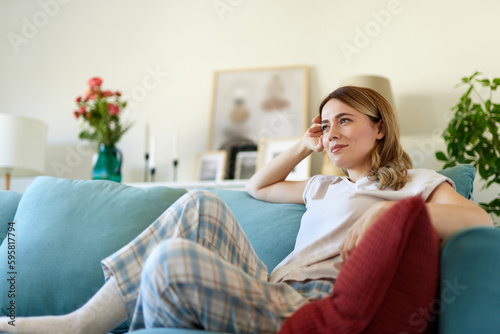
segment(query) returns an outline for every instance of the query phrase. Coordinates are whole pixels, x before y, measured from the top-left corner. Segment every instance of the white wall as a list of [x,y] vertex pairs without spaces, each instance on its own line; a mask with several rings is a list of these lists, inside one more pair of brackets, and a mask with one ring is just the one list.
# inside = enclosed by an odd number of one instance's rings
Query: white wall
[[[104,87],[130,94],[146,80],[152,85],[151,72],[157,72],[156,87],[148,90],[145,99],[130,101],[138,105],[127,112],[127,117],[136,123],[119,144],[125,155],[124,180],[128,182],[143,180],[144,126],[148,121],[159,138],[158,181],[171,181],[171,136],[167,133],[175,126],[179,129],[181,146],[179,180],[191,180],[196,152],[207,150],[214,70],[304,64],[310,66],[310,119],[314,115],[322,98],[336,87],[342,77],[360,73],[381,74],[391,79],[403,135],[437,138],[447,122],[448,112],[462,92],[454,87],[461,77],[478,70],[493,76],[499,76],[500,32],[497,15],[500,11],[500,2],[492,0],[445,0],[441,1],[387,0],[344,1],[336,0],[170,0],[158,1],[104,0],[1,0],[0,8],[0,111],[34,117],[44,121],[50,126],[46,175],[88,179],[91,171],[90,154],[83,149],[77,138],[79,126],[72,115],[75,97],[83,92],[90,77],[98,75],[104,79]],[[433,146],[438,146],[439,139],[432,139],[427,146],[419,149],[432,157]],[[62,172],[53,166],[68,166]],[[320,170],[316,159],[313,171]],[[363,37],[360,30],[372,36]],[[487,196],[496,196],[498,189]]]

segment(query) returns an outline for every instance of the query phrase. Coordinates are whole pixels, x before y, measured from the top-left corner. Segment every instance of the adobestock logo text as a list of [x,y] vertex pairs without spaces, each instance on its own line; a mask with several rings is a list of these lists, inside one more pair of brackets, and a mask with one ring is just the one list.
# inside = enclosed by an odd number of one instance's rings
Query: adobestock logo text
[[213,3],[214,10],[215,10],[221,20],[224,20],[227,12],[231,12],[235,10],[238,6],[240,6],[243,1],[244,0],[214,0]]
[[32,15],[31,20],[23,15],[20,34],[13,32],[8,32],[7,37],[15,53],[20,52],[20,46],[26,44],[38,35],[40,29],[44,27],[49,23],[50,19],[54,17],[59,13],[60,5],[64,5],[70,2],[70,0],[43,0],[38,2],[40,9]]
[[380,35],[382,29],[387,27],[391,23],[393,15],[400,14],[403,8],[402,7],[399,0],[392,0],[387,4],[387,9],[383,9],[376,11],[372,11],[370,14],[373,19],[364,24],[362,27],[356,26],[353,29],[355,34],[352,43],[342,42],[339,46],[346,60],[350,63],[352,60],[352,56],[356,54],[360,54],[362,50],[369,46],[373,39]]

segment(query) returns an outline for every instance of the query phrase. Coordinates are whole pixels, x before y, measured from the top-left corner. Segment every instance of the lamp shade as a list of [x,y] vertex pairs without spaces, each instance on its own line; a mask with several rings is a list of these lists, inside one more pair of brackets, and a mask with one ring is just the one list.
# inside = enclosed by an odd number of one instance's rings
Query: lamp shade
[[391,105],[395,111],[395,107],[394,100],[389,79],[385,77],[376,75],[357,75],[353,76],[347,77],[341,80],[341,86],[350,86],[363,87],[370,88],[376,91],[384,97]]
[[45,169],[45,159],[47,136],[47,126],[43,123],[37,120],[10,114],[0,113],[0,175],[9,174],[13,176],[35,176],[43,173]]

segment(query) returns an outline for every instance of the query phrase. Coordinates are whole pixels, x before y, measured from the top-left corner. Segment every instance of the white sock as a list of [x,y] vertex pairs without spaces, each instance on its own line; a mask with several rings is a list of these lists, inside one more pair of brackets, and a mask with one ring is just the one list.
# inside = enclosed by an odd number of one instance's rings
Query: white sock
[[90,333],[97,334],[105,334],[120,324],[128,318],[124,302],[121,297],[114,277],[111,277],[95,295],[85,304],[77,310],[66,315],[58,316],[26,317],[16,318],[13,326],[10,318],[6,317],[0,317],[0,332],[33,334],[37,333],[56,334],[86,334]]

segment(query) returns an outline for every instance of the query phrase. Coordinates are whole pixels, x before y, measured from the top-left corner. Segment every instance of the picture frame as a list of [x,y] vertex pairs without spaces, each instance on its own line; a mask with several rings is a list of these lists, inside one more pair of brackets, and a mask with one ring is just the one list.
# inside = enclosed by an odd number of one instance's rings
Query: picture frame
[[220,150],[242,142],[253,143],[257,146],[261,138],[271,138],[301,136],[307,128],[309,89],[309,70],[306,65],[217,71],[214,74],[212,110],[208,144],[208,150]]
[[207,151],[198,153],[196,157],[195,170],[194,181],[223,181],[225,172],[227,157],[227,152],[223,150],[219,150],[217,151]]
[[258,151],[239,151],[236,156],[235,179],[248,179],[255,173],[257,169]]
[[[278,155],[298,142],[303,137],[289,137],[285,138],[275,138],[263,139],[259,140],[257,171],[273,159]],[[300,181],[308,179],[311,175],[311,157],[310,155],[300,162],[285,179],[291,181]]]
[[[228,153],[227,157],[227,161],[225,175],[225,179],[237,179],[243,177],[240,175],[236,175],[236,166],[238,155],[243,152],[257,152],[259,146],[250,142],[241,141],[243,142],[236,142],[229,145],[223,147],[222,149]],[[246,167],[239,165],[240,171],[239,173],[242,173],[241,167]],[[248,155],[245,159],[248,165]],[[248,173],[251,171],[247,169],[244,173]],[[241,155],[240,159],[246,156],[245,155]],[[256,166],[256,160],[255,163]]]

